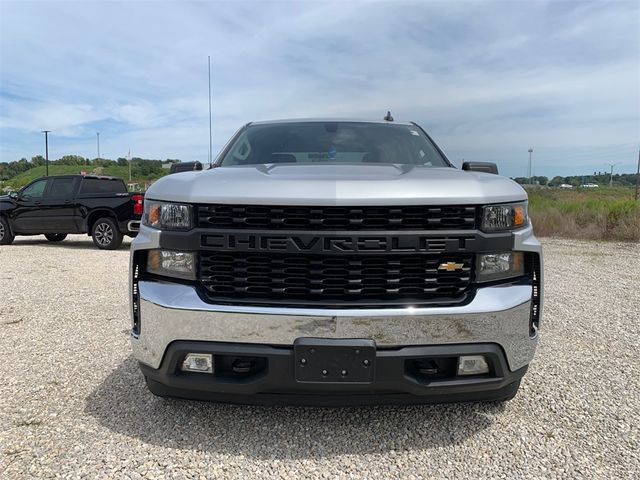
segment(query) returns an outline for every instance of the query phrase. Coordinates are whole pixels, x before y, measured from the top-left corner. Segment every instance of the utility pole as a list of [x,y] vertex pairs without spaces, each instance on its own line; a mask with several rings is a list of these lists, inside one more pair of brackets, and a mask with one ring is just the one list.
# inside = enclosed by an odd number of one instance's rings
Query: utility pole
[[639,147],[638,160],[638,164],[636,178],[635,198],[636,202],[638,200],[639,196],[640,176],[640,149]]
[[42,131],[45,135],[45,150],[46,170],[46,176],[50,175],[49,174],[48,163],[49,163],[48,156],[48,133],[52,132],[51,131],[45,130],[43,131]]
[[99,137],[100,133],[98,132],[96,132],[97,140],[97,159],[100,159],[100,146]]
[[609,186],[612,187],[612,179],[614,166],[618,165],[621,163],[619,162],[614,163],[606,162],[604,163],[610,166],[610,182]]
[[531,148],[530,147],[528,151],[529,155],[528,172],[529,183],[531,186],[532,182],[532,157],[533,149]]
[[130,148],[128,152],[128,158],[127,156],[129,167],[129,181],[131,184],[132,178],[132,168],[131,161]]
[[212,124],[211,101],[211,71],[210,56],[208,56],[208,79],[209,101],[209,168],[213,167],[212,166]]

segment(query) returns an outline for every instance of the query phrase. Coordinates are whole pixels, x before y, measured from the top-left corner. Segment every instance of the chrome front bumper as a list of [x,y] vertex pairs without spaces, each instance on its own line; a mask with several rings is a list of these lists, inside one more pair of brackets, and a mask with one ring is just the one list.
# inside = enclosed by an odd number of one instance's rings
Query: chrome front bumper
[[142,280],[139,284],[141,329],[140,334],[132,339],[134,354],[138,360],[154,368],[158,368],[168,345],[177,340],[233,342],[291,346],[297,337],[344,338],[373,338],[379,347],[476,343],[497,343],[504,349],[510,369],[516,370],[528,364],[534,356],[538,336],[530,337],[529,330],[531,287],[515,285],[480,288],[472,302],[464,306],[441,308],[405,308],[366,310],[347,310],[241,307],[209,304],[202,301],[192,286],[177,284]]

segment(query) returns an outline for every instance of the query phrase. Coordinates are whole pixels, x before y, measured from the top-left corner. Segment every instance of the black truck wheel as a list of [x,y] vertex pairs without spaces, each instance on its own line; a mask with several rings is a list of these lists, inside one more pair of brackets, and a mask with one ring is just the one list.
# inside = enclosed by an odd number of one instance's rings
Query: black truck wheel
[[15,237],[12,232],[9,225],[7,220],[3,217],[0,217],[0,245],[8,245],[12,243]]
[[114,250],[120,247],[123,240],[123,236],[114,220],[107,217],[99,218],[93,225],[92,230],[92,236],[94,244],[100,249],[110,250]]
[[45,236],[49,242],[59,242],[63,240],[67,237],[67,234],[45,234]]

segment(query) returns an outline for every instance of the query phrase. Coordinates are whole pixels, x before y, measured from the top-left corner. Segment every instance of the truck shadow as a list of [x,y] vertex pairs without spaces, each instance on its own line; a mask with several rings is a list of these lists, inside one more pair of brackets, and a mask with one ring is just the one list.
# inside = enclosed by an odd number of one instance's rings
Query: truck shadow
[[501,413],[505,406],[498,404],[466,404],[329,408],[297,407],[268,407],[242,406],[157,398],[147,390],[135,360],[130,356],[116,369],[86,398],[85,413],[97,419],[100,424],[112,431],[163,447],[236,455],[264,459],[318,459],[347,454],[372,454],[388,452],[433,449],[457,444],[491,426],[495,417]]

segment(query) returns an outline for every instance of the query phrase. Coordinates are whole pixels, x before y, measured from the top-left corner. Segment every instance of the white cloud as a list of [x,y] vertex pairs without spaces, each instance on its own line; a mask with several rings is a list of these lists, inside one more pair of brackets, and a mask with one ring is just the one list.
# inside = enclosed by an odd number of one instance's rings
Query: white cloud
[[208,148],[207,54],[213,59],[214,141],[218,148],[243,122],[262,119],[307,116],[380,116],[390,107],[396,118],[410,118],[424,125],[454,159],[498,159],[517,172],[519,157],[531,144],[551,161],[572,148],[583,148],[581,157],[566,157],[576,168],[600,161],[603,153],[639,141],[639,9],[635,2],[409,2],[96,2],[3,2],[1,26],[0,118],[1,136],[0,161],[41,152],[41,139],[35,134],[44,128],[52,129],[55,148],[92,150],[95,131],[100,130],[105,154],[116,157],[131,147],[141,156],[204,159]]

